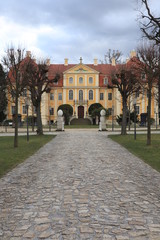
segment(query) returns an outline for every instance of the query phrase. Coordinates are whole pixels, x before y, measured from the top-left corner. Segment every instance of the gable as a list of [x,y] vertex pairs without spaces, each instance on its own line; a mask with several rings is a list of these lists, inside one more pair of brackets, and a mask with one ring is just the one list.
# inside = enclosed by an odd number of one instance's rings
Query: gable
[[99,72],[92,68],[91,68],[84,64],[79,64],[71,68],[64,72],[64,74],[72,74],[83,73],[98,74],[99,74]]

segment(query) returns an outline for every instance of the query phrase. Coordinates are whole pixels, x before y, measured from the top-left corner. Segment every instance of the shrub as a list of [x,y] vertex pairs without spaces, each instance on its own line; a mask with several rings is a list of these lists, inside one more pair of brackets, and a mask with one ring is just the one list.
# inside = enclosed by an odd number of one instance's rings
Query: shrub
[[150,118],[150,122],[152,126],[155,122],[155,119],[154,118]]
[[92,115],[92,112],[96,109],[103,108],[103,106],[99,103],[94,103],[93,105],[92,103],[88,109],[89,115]]
[[73,109],[71,105],[67,104],[63,104],[59,106],[57,111],[61,109],[63,112],[65,123],[65,125],[68,125],[69,124],[69,120],[72,115],[73,115]]
[[100,118],[100,113],[102,109],[104,109],[106,113],[106,117],[110,116],[109,115],[109,110],[104,108],[105,107],[101,107],[97,109],[94,109],[92,112],[92,116],[91,114],[92,118],[93,118],[97,116]]
[[[120,125],[122,124],[122,120],[123,114],[119,114],[121,115],[117,115],[116,118],[117,123]],[[134,111],[130,113],[130,122],[134,122]],[[127,113],[127,120],[126,118],[127,122],[127,126],[129,123],[129,116]],[[136,116],[136,123],[140,122],[139,121],[137,113]]]

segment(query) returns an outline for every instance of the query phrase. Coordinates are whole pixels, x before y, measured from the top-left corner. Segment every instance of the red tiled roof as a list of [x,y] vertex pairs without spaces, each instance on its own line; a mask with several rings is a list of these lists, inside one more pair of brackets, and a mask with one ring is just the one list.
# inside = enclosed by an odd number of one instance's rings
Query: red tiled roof
[[[115,67],[110,64],[100,64],[96,65],[92,64],[83,64],[95,70],[100,73],[99,80],[99,84],[101,87],[105,87],[107,86],[103,84],[103,81],[104,77],[107,77],[109,82],[110,87],[111,85],[111,75],[115,68]],[[71,68],[72,68],[78,64],[69,64],[66,66],[63,64],[51,64],[49,67],[49,71],[48,76],[49,78],[53,78],[56,73],[59,73],[61,77],[60,78],[59,82],[58,80],[58,85],[57,84],[53,84],[53,86],[60,86],[59,87],[63,86],[63,73]]]

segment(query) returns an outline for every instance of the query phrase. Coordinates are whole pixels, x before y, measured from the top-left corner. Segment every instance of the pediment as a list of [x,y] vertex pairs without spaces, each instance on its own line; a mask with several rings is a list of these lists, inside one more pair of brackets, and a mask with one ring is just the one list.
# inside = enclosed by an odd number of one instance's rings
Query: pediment
[[99,72],[88,66],[84,64],[79,64],[71,68],[64,72],[64,74],[72,74],[83,73],[98,74]]

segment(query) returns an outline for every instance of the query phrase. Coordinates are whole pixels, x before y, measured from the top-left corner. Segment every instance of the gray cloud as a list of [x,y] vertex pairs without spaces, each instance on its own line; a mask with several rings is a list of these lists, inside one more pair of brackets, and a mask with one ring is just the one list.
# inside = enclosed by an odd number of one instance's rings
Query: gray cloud
[[[92,61],[92,58],[97,57],[102,59],[105,53],[109,48],[114,49],[118,49],[126,55],[137,45],[137,41],[141,40],[138,22],[136,22],[137,14],[135,10],[137,7],[137,0],[114,0],[110,1],[104,0],[44,0],[6,0],[1,3],[0,16],[3,16],[15,23],[21,25],[24,29],[29,27],[32,29],[33,27],[38,28],[43,25],[44,28],[49,26],[54,31],[55,29],[55,34],[46,34],[46,32],[39,34],[37,38],[37,48],[41,49],[47,56],[51,56],[55,62],[62,62],[64,57],[68,57],[72,61],[78,61],[79,57],[84,56],[85,61]],[[154,3],[157,0],[153,0]]]

